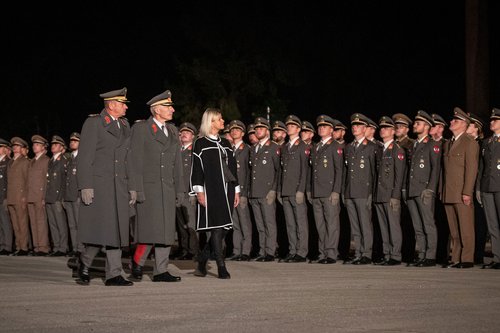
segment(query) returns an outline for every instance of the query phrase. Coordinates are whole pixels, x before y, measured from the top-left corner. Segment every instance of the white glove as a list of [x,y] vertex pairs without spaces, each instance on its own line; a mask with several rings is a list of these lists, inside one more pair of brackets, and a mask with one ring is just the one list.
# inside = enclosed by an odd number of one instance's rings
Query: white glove
[[296,203],[300,205],[304,203],[304,193],[299,191],[297,192],[296,193],[296,197],[295,195]]
[[395,212],[399,211],[401,207],[400,199],[390,198],[389,205],[391,209]]
[[130,192],[129,190],[130,198],[129,205],[132,206],[136,203],[137,199],[137,192],[132,190]]
[[332,192],[329,198],[330,203],[335,206],[337,206],[339,203],[340,196],[339,193],[333,192]]
[[92,189],[82,189],[81,191],[81,195],[83,203],[86,205],[90,205],[93,201],[94,194],[94,190]]
[[423,205],[427,205],[426,206],[430,204],[434,194],[433,195],[433,191],[428,189],[424,189],[421,194],[421,198]]

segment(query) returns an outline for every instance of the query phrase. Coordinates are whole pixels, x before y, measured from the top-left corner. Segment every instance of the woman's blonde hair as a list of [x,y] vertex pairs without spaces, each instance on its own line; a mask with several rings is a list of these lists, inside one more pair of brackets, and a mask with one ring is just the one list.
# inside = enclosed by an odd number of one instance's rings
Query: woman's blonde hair
[[199,137],[203,137],[209,135],[211,132],[213,119],[221,115],[221,113],[220,109],[214,108],[207,108],[203,114],[199,131]]

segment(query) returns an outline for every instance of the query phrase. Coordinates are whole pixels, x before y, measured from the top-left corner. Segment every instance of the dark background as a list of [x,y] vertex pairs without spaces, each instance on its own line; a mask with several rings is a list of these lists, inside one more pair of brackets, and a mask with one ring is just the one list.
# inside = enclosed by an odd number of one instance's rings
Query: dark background
[[[454,106],[465,106],[465,1],[351,1],[327,1],[323,6],[312,2],[252,1],[195,1],[163,2],[161,6],[147,3],[131,6],[121,2],[71,3],[71,8],[45,4],[29,5],[2,11],[2,57],[1,82],[2,110],[0,137],[8,140],[15,135],[28,140],[37,133],[49,138],[56,133],[67,139],[72,131],[79,131],[88,114],[99,113],[103,106],[98,94],[127,86],[130,102],[127,117],[131,123],[149,116],[146,101],[168,88],[172,91],[176,110],[174,122],[191,121],[197,125],[205,108],[209,106],[221,107],[226,121],[239,118],[247,124],[257,116],[265,116],[267,106],[271,106],[271,119],[283,119],[290,113],[315,123],[316,116],[325,113],[348,124],[351,113],[362,112],[377,121],[381,116],[402,112],[413,117],[419,108],[449,119]],[[500,105],[499,27],[500,1],[489,0],[490,107]]]

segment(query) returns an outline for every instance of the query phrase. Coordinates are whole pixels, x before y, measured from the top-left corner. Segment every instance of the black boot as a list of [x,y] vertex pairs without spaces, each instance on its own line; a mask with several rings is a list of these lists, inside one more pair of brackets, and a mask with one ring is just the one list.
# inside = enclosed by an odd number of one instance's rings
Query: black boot
[[86,266],[84,264],[81,260],[80,258],[78,261],[77,273],[78,271],[78,278],[77,283],[81,285],[87,285],[90,283],[90,279],[89,268]]
[[195,276],[201,277],[205,277],[207,274],[207,268],[206,268],[208,260],[210,253],[210,246],[208,242],[207,243],[204,248],[199,254],[197,260],[198,264],[196,269],[194,273]]
[[213,248],[216,262],[218,269],[218,277],[221,279],[229,279],[230,275],[226,268],[224,260],[223,247],[223,243],[226,233],[225,229],[219,228],[221,229],[215,229],[212,233],[211,240],[211,244]]
[[224,263],[221,264],[223,265],[219,265],[218,263],[218,278],[221,279],[230,279],[231,277],[228,271],[227,271],[226,267]]

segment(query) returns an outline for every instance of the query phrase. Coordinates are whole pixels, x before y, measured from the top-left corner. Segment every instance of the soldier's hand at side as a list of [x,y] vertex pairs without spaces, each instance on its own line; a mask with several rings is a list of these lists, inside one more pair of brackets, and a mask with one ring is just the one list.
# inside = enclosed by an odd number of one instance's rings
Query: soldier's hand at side
[[476,197],[476,199],[481,206],[482,206],[482,202],[481,193],[480,191],[476,191],[475,193]]
[[425,205],[429,205],[430,204],[433,197],[433,191],[428,189],[426,189],[422,191],[421,196],[422,203]]
[[276,191],[272,190],[271,191],[270,190],[266,196],[266,200],[268,205],[271,205],[276,199]]
[[367,209],[371,209],[372,205],[372,196],[370,193],[367,199],[366,205]]
[[304,203],[304,193],[299,191],[297,193],[296,191],[295,200],[296,198],[296,203],[300,205]]
[[240,195],[239,193],[235,193],[234,203],[234,207],[236,208],[240,202]]
[[206,207],[205,195],[204,192],[197,192],[196,194],[198,202],[201,206]]
[[339,193],[335,192],[332,192],[329,198],[330,203],[335,206],[337,206],[339,204],[339,200],[340,196]]
[[400,199],[390,198],[389,204],[391,209],[395,212],[399,211],[401,207]]
[[137,202],[141,203],[145,201],[146,200],[144,192],[140,191],[138,192],[137,193]]
[[462,195],[462,199],[463,203],[467,206],[471,205],[472,201],[472,196],[466,195]]
[[94,194],[94,190],[92,189],[83,189],[81,190],[81,194],[82,202],[86,205],[90,205],[93,201]]
[[137,191],[131,190],[130,192],[129,190],[130,199],[129,204],[131,207],[136,203],[137,199]]
[[313,200],[312,202],[312,195],[310,191],[307,191],[306,194],[307,199],[310,204],[312,204]]
[[197,202],[197,197],[195,196],[189,196],[189,201],[190,205],[194,206]]
[[248,201],[247,197],[242,196],[241,195],[239,204],[242,209],[245,209],[247,207]]

